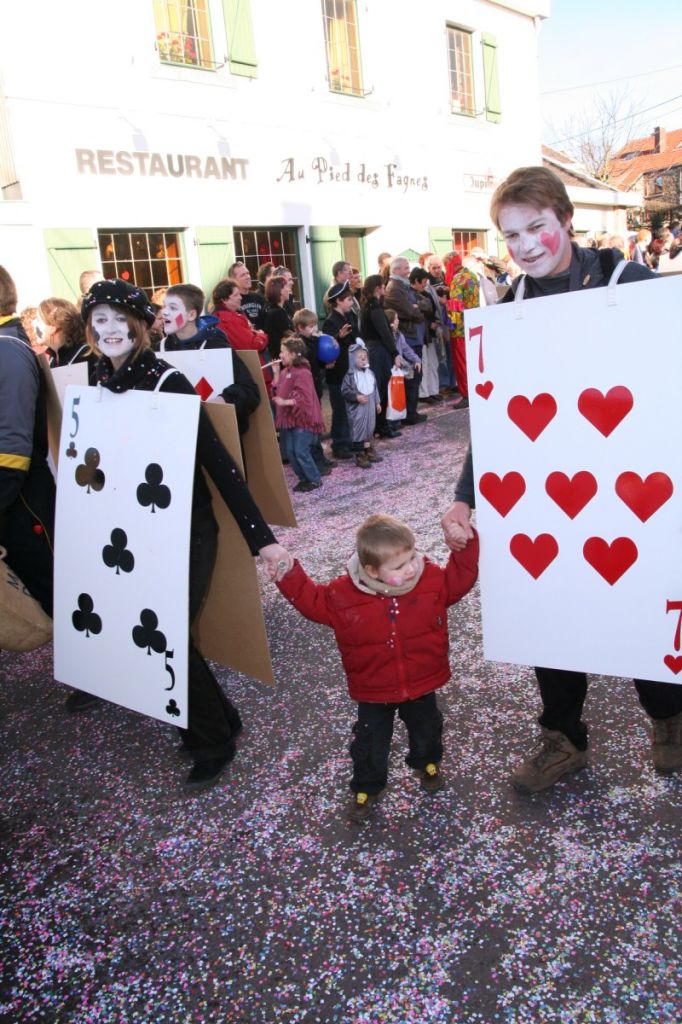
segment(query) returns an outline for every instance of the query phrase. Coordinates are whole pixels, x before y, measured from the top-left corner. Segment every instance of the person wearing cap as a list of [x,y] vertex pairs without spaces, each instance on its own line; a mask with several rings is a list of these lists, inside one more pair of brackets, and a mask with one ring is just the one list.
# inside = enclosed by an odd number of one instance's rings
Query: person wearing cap
[[[155,313],[143,291],[120,280],[97,282],[84,299],[81,310],[90,347],[100,356],[95,369],[96,384],[116,394],[136,390],[195,395],[195,390],[184,375],[156,356],[149,344],[148,330],[155,320]],[[201,469],[206,470],[232,514],[251,552],[262,558],[270,578],[274,579],[293,563],[290,555],[277,541],[265,522],[235,464],[218,437],[205,411],[201,406],[198,427],[190,534],[189,617],[191,624],[200,609],[212,574],[217,545],[217,524],[212,510],[210,493]],[[208,665],[194,645],[190,630],[188,690],[189,715],[188,728],[180,730],[183,744],[192,758],[193,766],[186,783],[189,789],[202,788],[215,782],[235,754],[235,739],[242,725],[238,710],[223,693]],[[78,700],[78,690],[67,701],[75,711],[88,704]]]
[[351,437],[345,401],[341,389],[342,382],[348,370],[348,351],[351,345],[355,343],[358,335],[358,322],[352,311],[354,299],[349,281],[332,285],[327,294],[332,308],[331,312],[322,325],[322,332],[333,336],[340,345],[340,352],[336,361],[325,365],[325,378],[327,383],[332,412],[331,437],[333,455],[340,459],[349,459],[353,457]]
[[6,551],[8,564],[48,615],[52,616],[53,554],[53,536],[55,493],[54,481],[48,465],[46,390],[38,359],[16,314],[17,294],[14,281],[4,267],[0,267],[0,544]]

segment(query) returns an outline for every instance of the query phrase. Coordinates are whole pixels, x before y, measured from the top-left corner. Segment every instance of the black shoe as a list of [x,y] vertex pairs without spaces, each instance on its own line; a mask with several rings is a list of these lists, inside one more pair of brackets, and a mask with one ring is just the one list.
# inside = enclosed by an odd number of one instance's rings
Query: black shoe
[[403,421],[404,425],[415,425],[427,421],[428,417],[426,414],[417,413],[414,418],[407,418]]
[[330,474],[333,470],[333,466],[325,464],[321,464],[317,467],[319,471],[322,476],[326,476]]
[[294,492],[309,492],[321,488],[321,482],[305,481],[301,481],[293,487]]
[[469,402],[468,398],[462,396],[460,399],[454,402],[452,408],[459,410],[460,409],[465,409],[469,408]]
[[329,468],[330,469],[334,468],[337,464],[336,460],[325,457],[322,460],[321,465]]
[[234,753],[226,756],[195,762],[185,782],[185,789],[196,790],[207,788],[217,782],[226,766],[233,759]]
[[349,450],[344,449],[342,450],[334,450],[333,455],[336,460],[345,460],[354,458],[354,453]]
[[102,698],[80,690],[74,690],[67,698],[65,704],[68,711],[72,713],[84,711],[102,702]]

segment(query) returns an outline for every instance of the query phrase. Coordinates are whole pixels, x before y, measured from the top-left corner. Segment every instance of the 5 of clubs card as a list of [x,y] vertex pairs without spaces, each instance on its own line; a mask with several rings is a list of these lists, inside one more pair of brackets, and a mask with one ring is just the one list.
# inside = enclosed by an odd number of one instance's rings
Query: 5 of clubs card
[[682,296],[682,281],[677,278],[624,284],[468,311],[465,317],[477,517],[481,540],[481,591],[485,655],[493,660],[682,684],[682,402],[682,351],[674,327]]
[[56,679],[157,719],[187,727],[189,543],[199,399],[192,396],[137,391],[115,394],[100,388],[68,386],[65,393],[57,490],[55,545],[54,651]]

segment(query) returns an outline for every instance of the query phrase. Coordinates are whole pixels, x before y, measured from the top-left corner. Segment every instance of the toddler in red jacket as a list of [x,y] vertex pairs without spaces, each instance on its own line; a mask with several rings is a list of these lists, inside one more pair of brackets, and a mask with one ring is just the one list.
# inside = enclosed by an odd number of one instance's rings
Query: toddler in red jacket
[[333,628],[347,678],[349,694],[359,705],[350,751],[353,762],[351,818],[359,822],[367,818],[386,785],[391,741],[396,711],[406,727],[410,745],[406,763],[420,775],[422,789],[432,794],[444,786],[441,772],[443,719],[434,693],[450,679],[447,609],[467,594],[477,579],[479,546],[477,534],[460,552],[451,552],[446,567],[440,567],[416,551],[414,534],[405,524],[390,515],[371,515],[356,532],[356,550],[348,564],[347,573],[326,584],[315,584],[297,561],[277,584],[281,592],[305,617]]

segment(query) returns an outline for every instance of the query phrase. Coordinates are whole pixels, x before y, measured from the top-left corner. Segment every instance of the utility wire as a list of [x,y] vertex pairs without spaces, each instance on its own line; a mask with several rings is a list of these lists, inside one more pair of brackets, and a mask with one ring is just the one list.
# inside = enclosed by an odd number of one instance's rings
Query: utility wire
[[579,85],[550,90],[541,91],[539,95],[543,96],[596,87],[603,85],[612,84],[623,81],[628,81],[635,78],[646,77],[652,75],[682,68],[682,65],[677,65],[666,68],[656,69],[652,71],[644,72],[598,82]]
[[[608,122],[609,126],[615,126],[626,122],[632,119],[641,117],[643,114],[677,100],[682,99],[682,93],[647,108],[629,114],[622,118]],[[595,126],[571,136],[558,140],[553,140],[550,145],[559,145],[580,138],[587,136],[605,127],[603,124]]]

